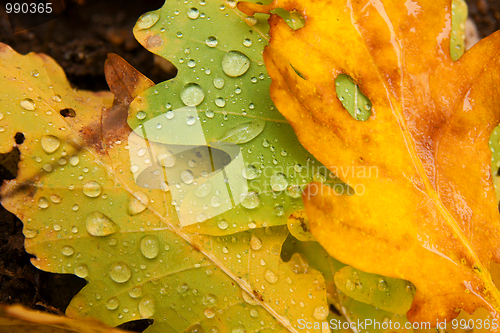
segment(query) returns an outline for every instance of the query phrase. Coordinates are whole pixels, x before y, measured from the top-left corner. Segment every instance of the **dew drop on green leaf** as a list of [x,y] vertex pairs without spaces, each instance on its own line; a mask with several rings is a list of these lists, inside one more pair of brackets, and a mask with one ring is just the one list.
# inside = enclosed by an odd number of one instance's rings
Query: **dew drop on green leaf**
[[82,278],[84,278],[88,276],[89,272],[89,270],[86,264],[78,264],[74,269],[74,274],[79,277]]
[[259,194],[255,191],[251,191],[246,194],[242,194],[242,196],[245,196],[241,203],[243,207],[247,208],[248,209],[253,209],[259,206],[260,202]]
[[159,14],[156,10],[155,12],[150,12],[145,14],[140,17],[136,24],[136,25],[140,30],[147,29],[151,28],[159,19]]
[[146,209],[146,205],[149,203],[149,199],[147,195],[140,191],[136,191],[133,195],[129,202],[128,209],[128,213],[131,215],[135,215],[140,213]]
[[123,283],[129,280],[131,276],[132,273],[130,268],[127,264],[122,261],[119,261],[112,264],[109,269],[109,274],[112,280],[118,283]]
[[218,141],[231,143],[240,144],[248,142],[252,140],[260,134],[264,129],[266,122],[260,119],[256,119],[251,122],[241,123],[229,129]]
[[190,19],[197,19],[199,17],[200,13],[198,9],[194,7],[193,7],[189,9],[188,8],[187,14]]
[[148,318],[152,317],[155,312],[156,308],[156,301],[153,295],[149,294],[145,296],[140,300],[138,307],[141,318]]
[[117,297],[112,297],[106,301],[106,308],[110,310],[114,310],[118,308],[119,304]]
[[218,221],[218,227],[222,230],[226,230],[228,228],[229,224],[226,220],[222,220]]
[[270,270],[266,270],[265,275],[265,280],[272,284],[276,283],[278,280],[278,278],[276,274]]
[[214,78],[213,82],[214,86],[218,89],[222,89],[224,87],[225,83],[225,82],[224,78],[220,77],[215,77],[217,78]]
[[101,186],[98,182],[94,181],[87,181],[83,186],[83,192],[86,196],[94,198],[99,196],[101,192]]
[[140,246],[141,252],[146,258],[151,259],[156,258],[159,252],[159,245],[157,237],[150,235],[147,236],[143,237],[141,240]]
[[182,90],[180,94],[181,99],[183,103],[187,106],[194,106],[192,107],[199,105],[203,100],[205,96],[203,89],[197,84],[195,83],[188,83]]
[[251,239],[250,240],[250,246],[252,250],[257,251],[261,249],[262,248],[262,244],[261,240],[257,237],[252,235]]
[[189,290],[189,285],[185,283],[182,283],[178,285],[177,290],[181,295],[186,295]]
[[217,301],[217,296],[213,294],[209,293],[208,293],[204,295],[202,299],[202,302],[204,306],[211,306],[216,305]]
[[388,285],[386,281],[381,279],[378,283],[377,287],[378,287],[379,290],[383,292],[388,290]]
[[68,245],[67,245],[62,248],[62,254],[65,256],[72,256],[74,253],[74,248],[72,246]]
[[86,219],[86,228],[89,233],[94,236],[106,236],[114,233],[118,231],[118,226],[108,217],[102,213],[97,211],[94,211],[89,214]]
[[60,144],[60,140],[56,137],[51,135],[47,135],[42,137],[41,142],[42,148],[47,154],[51,154],[56,151],[59,148]]
[[273,191],[282,191],[286,189],[288,185],[288,181],[286,176],[282,173],[276,173],[271,176],[270,180],[270,184]]
[[238,51],[230,51],[225,54],[222,60],[222,68],[225,74],[231,77],[238,77],[244,74],[249,68],[251,63],[249,58],[244,54]]
[[185,170],[181,172],[181,180],[186,184],[190,184],[193,182],[194,178],[193,172],[190,170]]
[[206,308],[208,309],[205,309],[204,313],[207,318],[209,318],[209,319],[214,317],[216,313],[215,309],[211,308]]
[[40,197],[38,201],[38,204],[39,208],[44,209],[48,207],[49,206],[49,202],[47,198],[45,197]]
[[207,46],[212,47],[216,47],[218,42],[216,37],[212,36],[209,36],[206,40],[206,42]]
[[142,287],[140,286],[139,286],[132,288],[129,292],[129,296],[133,298],[137,298],[141,296],[142,294]]

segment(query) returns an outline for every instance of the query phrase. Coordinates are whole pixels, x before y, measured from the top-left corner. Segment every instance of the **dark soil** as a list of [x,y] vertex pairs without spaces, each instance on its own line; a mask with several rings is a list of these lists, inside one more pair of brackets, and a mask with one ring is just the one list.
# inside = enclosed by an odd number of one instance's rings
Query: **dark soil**
[[[164,4],[162,0],[129,1],[125,0],[80,0],[78,5],[73,6],[57,19],[33,28],[16,33],[12,32],[7,15],[0,8],[0,42],[8,44],[18,52],[25,54],[29,52],[43,52],[54,58],[63,68],[71,84],[79,89],[100,90],[108,90],[104,75],[103,65],[108,53],[117,53],[132,65],[156,83],[164,81],[172,76],[173,72],[168,73],[156,66],[152,55],[135,41],[131,30],[138,17],[145,12],[159,8]],[[85,285],[85,281],[73,275],[53,274],[37,270],[30,262],[31,255],[25,252],[23,245],[22,223],[13,215],[0,206],[0,303],[8,304],[19,303],[31,308],[58,313],[63,313],[73,296]],[[470,15],[477,25],[481,37],[487,36],[500,28],[500,0],[468,0]],[[15,171],[0,165],[0,184],[5,179],[15,178]],[[147,327],[147,322],[137,326],[124,328],[140,331]],[[17,26],[24,24],[16,21]]]

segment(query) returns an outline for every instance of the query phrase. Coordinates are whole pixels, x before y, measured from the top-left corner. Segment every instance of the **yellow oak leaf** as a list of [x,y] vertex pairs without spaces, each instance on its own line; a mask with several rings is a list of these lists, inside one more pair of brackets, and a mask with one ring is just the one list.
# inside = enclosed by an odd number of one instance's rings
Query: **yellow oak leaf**
[[[500,223],[492,181],[488,140],[493,129],[499,123],[500,113],[496,97],[500,92],[500,32],[496,33],[483,40],[454,62],[450,56],[451,0],[361,0],[317,1],[276,0],[268,5],[239,3],[238,8],[249,15],[259,12],[268,13],[277,8],[298,12],[304,19],[304,27],[293,31],[280,16],[270,15],[270,45],[265,49],[264,57],[268,72],[272,79],[271,96],[276,106],[292,125],[300,141],[316,158],[355,190],[356,194],[351,196],[338,195],[332,188],[316,183],[309,185],[303,196],[313,235],[334,258],[363,271],[409,280],[418,288],[408,315],[410,321],[437,321],[456,317],[462,308],[470,313],[483,306],[496,318],[500,317],[500,292],[491,280],[490,263],[500,261]],[[342,74],[350,76],[371,101],[367,108],[372,113],[367,121],[357,121],[344,109],[336,91],[336,78]]]

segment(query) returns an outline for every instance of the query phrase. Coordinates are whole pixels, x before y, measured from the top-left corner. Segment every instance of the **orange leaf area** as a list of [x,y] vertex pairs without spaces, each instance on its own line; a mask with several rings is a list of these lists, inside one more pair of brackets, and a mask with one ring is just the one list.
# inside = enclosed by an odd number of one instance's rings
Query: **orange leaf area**
[[[241,2],[238,8],[250,16],[259,11],[267,13],[276,8],[299,12],[305,18],[305,27],[293,31],[278,15],[271,15],[271,41],[264,54],[266,66],[272,79],[271,96],[279,110],[293,126],[302,144],[320,161],[356,191],[352,196],[338,195],[332,188],[313,182],[303,195],[313,235],[333,257],[363,271],[409,280],[418,288],[408,318],[412,321],[435,321],[457,317],[459,308],[471,313],[483,306],[496,318],[500,317],[500,292],[491,280],[490,263],[500,261],[500,223],[492,181],[488,140],[493,129],[500,122],[497,96],[500,92],[500,32],[496,33],[481,41],[454,63],[450,56],[451,1],[438,0],[400,1],[365,0],[317,1],[275,0],[267,7]],[[353,119],[343,107],[336,94],[335,78],[340,74],[348,74],[372,102],[371,117],[365,122]]]

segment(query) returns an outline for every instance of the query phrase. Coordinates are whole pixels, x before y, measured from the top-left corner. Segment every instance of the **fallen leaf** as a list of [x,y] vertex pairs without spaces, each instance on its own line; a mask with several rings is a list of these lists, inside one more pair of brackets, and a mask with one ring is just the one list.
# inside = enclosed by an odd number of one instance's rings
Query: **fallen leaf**
[[[492,182],[488,138],[500,119],[495,96],[500,92],[498,82],[500,33],[496,33],[483,40],[454,62],[450,55],[451,1],[388,2],[376,1],[338,2],[325,5],[310,1],[277,1],[265,6],[241,2],[238,7],[249,16],[258,11],[267,13],[276,8],[299,12],[305,19],[304,27],[294,31],[278,16],[270,15],[271,40],[263,55],[272,80],[271,90],[272,100],[294,128],[301,142],[309,151],[356,192],[354,196],[339,196],[328,187],[313,182],[303,196],[313,235],[333,257],[362,271],[409,280],[418,288],[407,318],[413,321],[435,321],[454,318],[461,308],[471,313],[479,307],[487,308],[496,318],[500,318],[500,292],[493,282],[489,271],[490,261],[500,262],[500,223]],[[343,107],[336,93],[335,79],[344,73],[352,78],[371,102],[371,116],[364,122],[354,120]]]

